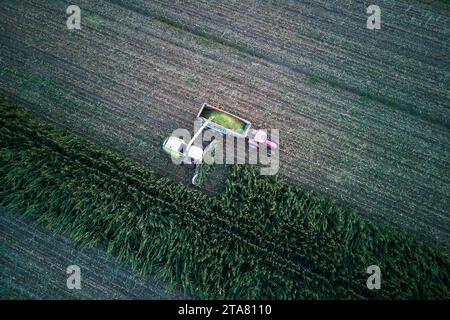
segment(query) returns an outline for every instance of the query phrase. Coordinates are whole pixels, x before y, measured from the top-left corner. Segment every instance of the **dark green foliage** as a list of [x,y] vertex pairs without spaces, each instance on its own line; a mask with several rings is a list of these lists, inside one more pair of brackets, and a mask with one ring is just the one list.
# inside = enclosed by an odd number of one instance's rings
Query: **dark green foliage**
[[306,80],[309,84],[314,85],[320,84],[321,80],[320,76],[319,76],[315,74],[310,74],[312,75],[308,75],[306,76]]
[[[0,105],[1,138],[0,153],[0,205],[21,210],[58,232],[64,232],[85,246],[103,244],[115,255],[141,273],[154,273],[174,285],[179,284],[199,298],[282,299],[437,298],[449,298],[450,259],[446,252],[418,241],[408,234],[363,220],[353,212],[342,209],[314,194],[301,191],[277,178],[260,176],[256,169],[243,166],[233,166],[223,193],[214,198],[158,175],[151,170],[130,159],[104,149],[72,133],[36,118],[23,109],[3,100]],[[371,291],[366,288],[366,267],[373,264],[380,266],[382,271],[382,289]]]
[[195,185],[200,187],[201,186],[207,181],[207,177],[210,172],[212,168],[212,165],[211,165],[203,163],[201,164],[199,164],[196,168],[195,174],[197,175],[195,182]]

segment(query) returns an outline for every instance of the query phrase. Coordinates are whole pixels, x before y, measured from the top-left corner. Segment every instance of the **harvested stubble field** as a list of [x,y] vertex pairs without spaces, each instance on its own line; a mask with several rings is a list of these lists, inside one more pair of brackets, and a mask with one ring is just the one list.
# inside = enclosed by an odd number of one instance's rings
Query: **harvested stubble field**
[[[152,277],[143,277],[135,274],[129,268],[122,265],[110,255],[100,248],[82,249],[66,238],[55,234],[31,218],[21,216],[16,212],[12,212],[0,206],[0,299],[174,299],[187,298],[177,291],[169,292],[163,284]],[[68,290],[66,286],[67,275],[66,267],[74,264],[80,266],[82,273],[82,290]]]
[[37,113],[137,159],[180,181],[188,181],[191,173],[174,167],[159,150],[163,140],[174,128],[192,128],[194,116],[204,101],[216,104],[251,121],[257,127],[281,129],[280,174],[294,184],[317,191],[376,221],[391,224],[409,231],[428,241],[450,247],[450,223],[448,199],[450,192],[450,147],[448,91],[450,62],[449,49],[450,7],[446,3],[434,1],[377,1],[382,10],[382,30],[366,30],[366,6],[364,2],[319,0],[298,2],[194,1],[77,1],[82,11],[82,31],[68,31],[65,25],[67,1],[26,1],[2,1],[0,15],[1,60],[0,87],[4,94],[20,99]]

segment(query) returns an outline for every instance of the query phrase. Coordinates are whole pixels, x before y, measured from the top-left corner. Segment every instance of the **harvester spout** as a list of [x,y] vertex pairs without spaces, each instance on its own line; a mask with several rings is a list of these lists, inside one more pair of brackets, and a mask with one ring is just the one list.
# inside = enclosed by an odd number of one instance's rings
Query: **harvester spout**
[[185,152],[187,153],[190,148],[195,141],[202,132],[206,127],[214,118],[214,116],[213,116],[206,121],[204,123],[200,128],[194,135],[193,137],[189,142],[186,147]]

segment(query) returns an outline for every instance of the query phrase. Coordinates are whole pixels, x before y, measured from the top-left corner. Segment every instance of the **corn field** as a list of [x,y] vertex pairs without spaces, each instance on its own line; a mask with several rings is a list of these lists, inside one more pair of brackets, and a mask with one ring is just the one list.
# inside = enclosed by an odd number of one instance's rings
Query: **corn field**
[[[254,128],[280,129],[280,176],[292,184],[315,192],[337,201],[343,206],[357,209],[359,214],[373,221],[398,227],[425,241],[450,248],[450,211],[448,198],[450,193],[450,111],[449,107],[450,59],[450,7],[447,1],[425,0],[377,0],[382,12],[382,29],[369,31],[366,26],[368,1],[305,0],[301,1],[206,0],[76,0],[1,0],[0,5],[0,94],[17,99],[37,114],[112,149],[145,163],[157,172],[180,182],[190,183],[191,171],[167,162],[163,154],[154,152],[175,128],[192,129],[195,116],[204,102],[219,106],[251,122]],[[75,3],[82,9],[81,30],[68,30],[66,8]],[[200,188],[213,195],[218,188],[208,181]]]
[[[104,245],[108,251],[140,273],[155,275],[174,286],[181,286],[186,292],[203,299],[377,299],[450,298],[449,282],[450,258],[445,250],[424,243],[402,231],[365,220],[352,211],[345,210],[315,194],[290,185],[277,177],[262,177],[257,169],[246,166],[233,166],[222,191],[213,197],[157,174],[151,169],[129,158],[105,149],[86,139],[38,118],[14,102],[2,99],[0,105],[0,183],[0,205],[34,218],[54,231],[67,235],[85,247]],[[376,264],[382,269],[382,290],[370,290],[366,288],[367,266]]]

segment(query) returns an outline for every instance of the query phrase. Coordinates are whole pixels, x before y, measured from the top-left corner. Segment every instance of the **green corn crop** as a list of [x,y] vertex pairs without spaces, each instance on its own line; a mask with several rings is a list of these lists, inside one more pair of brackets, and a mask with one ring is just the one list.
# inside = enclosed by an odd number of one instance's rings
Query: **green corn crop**
[[[257,169],[246,166],[233,166],[222,193],[214,197],[208,197],[200,191],[163,177],[135,161],[103,148],[81,137],[38,118],[14,103],[1,99],[0,104],[0,205],[18,210],[33,217],[53,230],[64,233],[85,246],[103,245],[112,254],[142,274],[152,273],[159,276],[172,286],[178,285],[199,298],[219,299],[384,299],[449,298],[450,258],[445,250],[426,244],[399,230],[362,219],[353,211],[341,208],[315,194],[290,185],[278,178],[260,176]],[[366,267],[373,264],[380,266],[382,273],[382,289],[370,291],[366,286]]]

